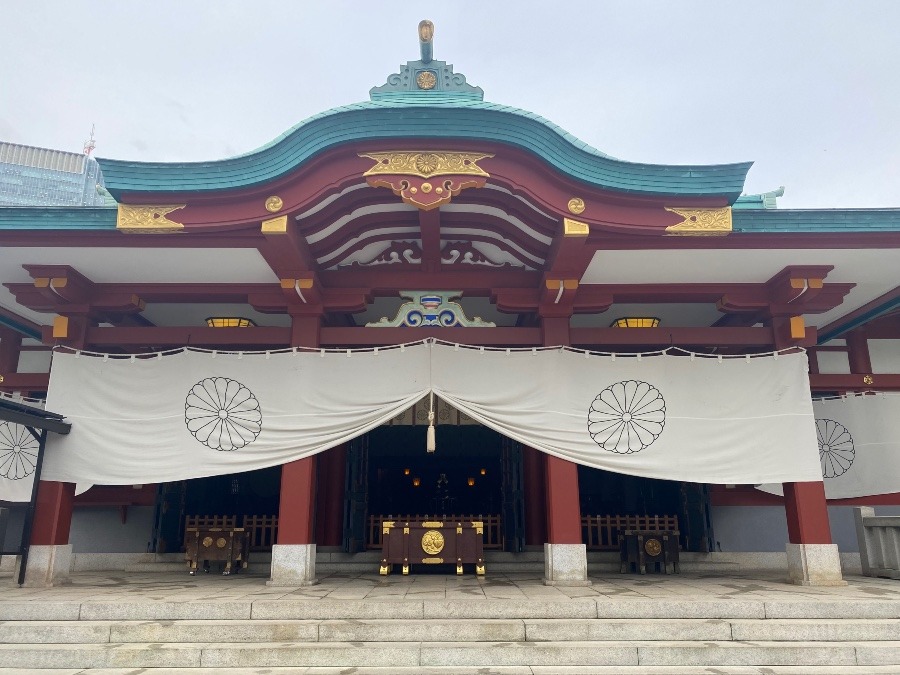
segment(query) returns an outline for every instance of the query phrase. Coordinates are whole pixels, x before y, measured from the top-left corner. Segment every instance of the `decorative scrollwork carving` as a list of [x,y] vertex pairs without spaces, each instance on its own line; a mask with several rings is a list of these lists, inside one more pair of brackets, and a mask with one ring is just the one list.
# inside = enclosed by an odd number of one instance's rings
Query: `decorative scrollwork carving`
[[142,206],[119,204],[117,216],[117,230],[134,233],[165,233],[183,230],[185,225],[169,219],[167,214],[180,209],[185,208],[186,204],[174,205],[154,205]]
[[493,157],[493,154],[446,151],[418,151],[414,152],[398,151],[389,151],[385,152],[362,153],[358,156],[374,160],[376,164],[362,175],[364,176],[377,175],[410,175],[425,178],[442,175],[471,175],[489,177],[489,174],[476,164],[480,160]]
[[732,230],[732,212],[730,206],[721,208],[666,208],[665,210],[676,214],[684,218],[681,222],[667,227],[666,232],[670,234],[699,236],[714,235],[728,235]]

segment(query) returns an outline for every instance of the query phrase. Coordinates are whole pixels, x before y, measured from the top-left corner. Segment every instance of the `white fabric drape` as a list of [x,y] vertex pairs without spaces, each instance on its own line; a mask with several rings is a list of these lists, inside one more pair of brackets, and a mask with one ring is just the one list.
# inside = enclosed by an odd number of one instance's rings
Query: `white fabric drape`
[[732,359],[664,355],[617,358],[568,350],[486,350],[436,343],[421,343],[400,348],[346,352],[312,352],[236,355],[186,351],[168,356],[134,359],[60,353],[54,357],[47,408],[64,414],[73,425],[70,435],[49,440],[43,479],[83,483],[130,484],[178,480],[258,469],[309,456],[359,436],[405,410],[430,391],[459,410],[500,433],[552,455],[597,468],[646,477],[713,483],[751,483],[816,480],[820,474],[804,354]]
[[241,472],[272,466],[309,456],[340,444],[377,427],[413,404],[428,391],[428,344],[405,347],[343,354],[307,352],[244,356],[187,351],[158,358],[129,360],[57,353],[54,357],[47,403],[48,409],[64,413],[73,426],[69,436],[49,439],[42,479],[101,484],[141,484]]
[[[824,481],[826,497],[830,499],[852,498],[900,492],[900,393],[880,393],[819,400],[813,402],[820,460],[820,479]],[[767,484],[758,486],[760,490],[779,495],[783,494],[782,485]]]
[[653,478],[710,483],[743,483],[751,476],[767,476],[766,481],[811,480],[818,476],[816,446],[805,354],[746,359],[690,358],[682,354],[633,357],[588,356],[569,350],[521,351],[492,351],[435,345],[432,358],[434,393],[464,413],[507,436],[549,454],[608,471]]
[[[39,442],[25,426],[11,422],[1,421],[0,426],[0,501],[19,502],[30,502],[39,450]],[[43,408],[43,402],[33,399],[27,399],[1,394],[2,398],[37,408]]]

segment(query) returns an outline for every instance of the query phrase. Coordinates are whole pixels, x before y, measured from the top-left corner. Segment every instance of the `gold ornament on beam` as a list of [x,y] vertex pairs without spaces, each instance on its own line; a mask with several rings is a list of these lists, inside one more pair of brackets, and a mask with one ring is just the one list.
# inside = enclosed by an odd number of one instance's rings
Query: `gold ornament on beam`
[[673,208],[664,209],[683,217],[682,221],[666,228],[666,234],[689,236],[713,236],[726,235],[732,232],[732,212],[731,207],[715,208]]
[[360,157],[374,160],[376,164],[364,173],[363,176],[382,175],[409,175],[424,178],[443,175],[471,175],[489,177],[489,174],[478,166],[477,162],[486,158],[493,158],[494,154],[445,151],[418,151],[414,152],[398,151],[385,151],[387,152],[359,153]]
[[586,207],[585,203],[583,199],[577,197],[573,197],[568,201],[567,206],[569,212],[576,215],[580,214],[584,211]]
[[265,202],[265,209],[271,213],[277,213],[283,206],[283,201],[278,195],[274,195],[267,198]]
[[184,225],[166,217],[174,211],[185,208],[187,204],[171,205],[135,205],[119,204],[118,209],[116,226],[117,230],[128,233],[151,234],[176,232],[184,230]]

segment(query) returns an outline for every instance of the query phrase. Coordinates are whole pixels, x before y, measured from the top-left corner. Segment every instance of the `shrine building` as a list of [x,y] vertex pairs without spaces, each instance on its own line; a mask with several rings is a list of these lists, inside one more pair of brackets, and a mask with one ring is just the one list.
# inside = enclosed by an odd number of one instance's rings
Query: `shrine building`
[[[875,506],[900,515],[900,395],[900,222],[899,209],[782,209],[776,203],[783,189],[759,195],[742,194],[751,163],[676,166],[628,162],[593,148],[537,114],[484,100],[484,91],[433,54],[433,25],[421,22],[418,57],[369,91],[368,101],[322,111],[257,150],[226,159],[181,164],[98,159],[113,204],[97,207],[0,207],[0,391],[66,418],[72,433],[48,439],[43,466],[37,460],[38,441],[9,417],[0,423],[0,505],[11,510],[3,553],[15,553],[24,528],[30,547],[26,584],[53,584],[101,559],[121,569],[146,560],[182,560],[186,528],[245,528],[252,559],[272,560],[270,584],[312,584],[338,553],[372,560],[371,572],[401,572],[379,563],[384,534],[400,523],[479,523],[488,576],[492,560],[543,559],[546,583],[588,583],[589,570],[618,564],[620,538],[627,529],[667,532],[679,542],[682,566],[726,561],[739,567],[774,559],[797,584],[838,584],[857,550],[851,506]],[[39,472],[34,512],[28,505]]]

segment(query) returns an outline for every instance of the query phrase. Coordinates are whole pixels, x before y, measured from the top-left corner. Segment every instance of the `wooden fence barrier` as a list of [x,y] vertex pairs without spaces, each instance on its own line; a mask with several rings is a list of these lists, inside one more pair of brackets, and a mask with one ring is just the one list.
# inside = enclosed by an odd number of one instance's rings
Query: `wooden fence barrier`
[[[278,517],[273,515],[244,515],[242,521],[242,527],[249,533],[250,551],[269,551],[277,539]],[[188,515],[185,520],[185,528],[211,528],[216,527],[231,528],[236,526],[237,516],[215,515]]]
[[641,516],[629,515],[597,515],[595,516],[582,516],[582,538],[588,550],[619,550],[619,533],[624,530],[649,530],[660,531],[667,530],[678,531],[678,517],[673,515],[645,515]]

